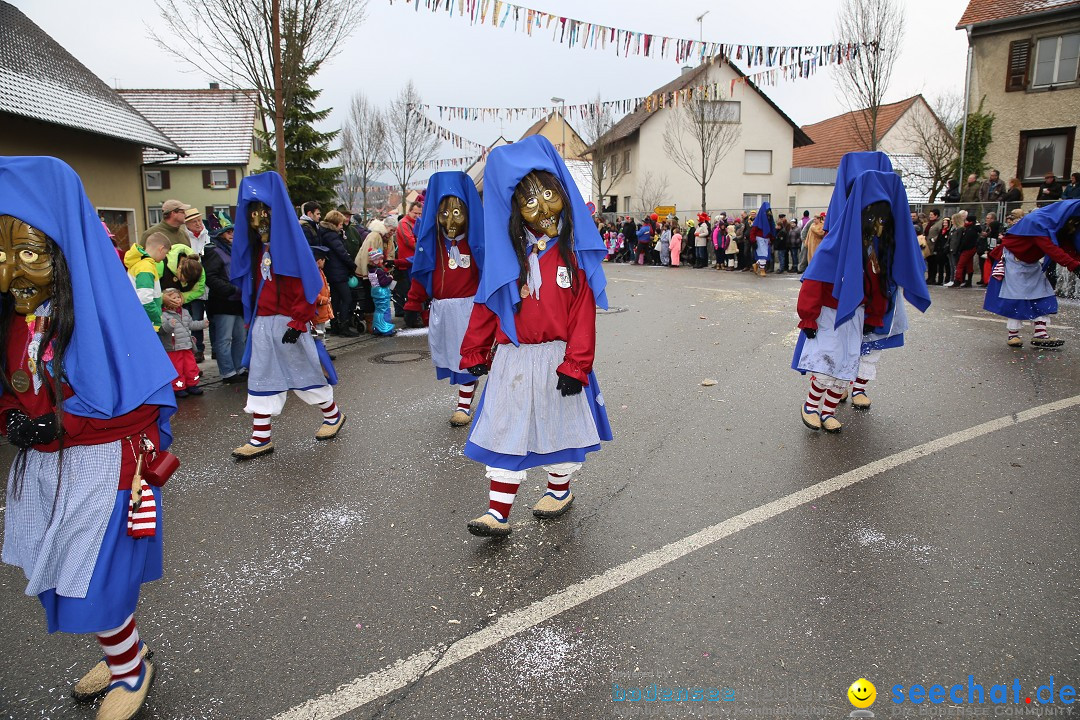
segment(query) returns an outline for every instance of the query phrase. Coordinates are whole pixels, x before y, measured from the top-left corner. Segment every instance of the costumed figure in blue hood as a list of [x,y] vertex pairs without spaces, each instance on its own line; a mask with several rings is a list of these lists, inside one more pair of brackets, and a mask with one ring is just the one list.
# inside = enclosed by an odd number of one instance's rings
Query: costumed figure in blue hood
[[449,421],[452,426],[466,426],[472,421],[472,404],[477,383],[476,377],[461,370],[461,346],[468,324],[484,263],[484,232],[482,203],[472,180],[464,171],[438,172],[430,177],[425,194],[426,207],[417,224],[416,247],[411,270],[411,285],[405,307],[406,312],[418,312],[429,299],[429,345],[438,380],[447,379],[458,388],[457,405]]
[[485,169],[484,190],[485,263],[468,329],[461,347],[461,368],[477,376],[490,372],[464,451],[469,458],[485,464],[490,487],[488,512],[467,524],[473,535],[502,537],[510,534],[509,515],[518,489],[529,467],[543,466],[548,474],[547,491],[532,510],[537,517],[550,518],[563,514],[573,502],[569,476],[580,468],[586,454],[599,449],[601,441],[612,439],[603,400],[593,371],[596,305],[607,309],[606,280],[601,266],[606,250],[590,214],[560,155],[547,139],[536,136],[492,150]]
[[244,411],[253,415],[252,439],[232,452],[235,458],[248,459],[272,452],[271,423],[284,407],[290,389],[307,404],[319,406],[324,418],[314,437],[326,441],[336,436],[347,419],[334,402],[333,386],[337,378],[325,346],[316,342],[310,330],[316,315],[316,302],[324,282],[280,176],[272,171],[243,178],[239,190],[236,228],[231,258],[231,280],[241,291],[245,320],[249,329],[243,364],[249,368],[247,402]]
[[18,453],[8,476],[2,560],[23,570],[28,582],[25,593],[38,598],[44,607],[48,632],[95,633],[106,656],[75,685],[73,695],[84,702],[105,694],[97,716],[101,720],[129,719],[143,704],[155,674],[133,618],[142,584],[162,577],[161,486],[175,468],[175,457],[165,451],[171,442],[169,419],[176,407],[171,385],[176,373],[137,298],[77,174],[62,161],[47,157],[0,158],[0,360],[0,426]]
[[1007,318],[1008,346],[1021,347],[1023,342],[1019,335],[1024,320],[1031,320],[1035,324],[1031,345],[1040,348],[1053,348],[1063,346],[1064,340],[1050,337],[1047,331],[1048,316],[1057,313],[1058,305],[1055,292],[1045,275],[1049,262],[1055,262],[1075,273],[1080,272],[1080,250],[1078,246],[1080,223],[1080,200],[1065,200],[1042,207],[1026,216],[1010,228],[989,256],[994,265],[984,301],[984,309]]
[[809,428],[840,432],[842,425],[835,417],[836,407],[851,386],[852,404],[861,410],[871,407],[866,387],[877,375],[877,364],[882,350],[902,346],[908,323],[901,295],[923,313],[931,303],[925,280],[925,265],[910,219],[907,197],[898,174],[871,170],[857,174],[851,183],[838,184],[836,192],[849,191],[841,206],[838,217],[830,208],[832,226],[804,273],[798,304],[800,335],[791,366],[801,373],[812,373],[809,394],[801,409],[802,420]]
[[764,202],[756,213],[750,231],[750,241],[755,247],[756,264],[752,267],[755,274],[762,277],[766,276],[766,265],[771,255],[771,244],[775,238],[776,227],[771,208],[770,203]]

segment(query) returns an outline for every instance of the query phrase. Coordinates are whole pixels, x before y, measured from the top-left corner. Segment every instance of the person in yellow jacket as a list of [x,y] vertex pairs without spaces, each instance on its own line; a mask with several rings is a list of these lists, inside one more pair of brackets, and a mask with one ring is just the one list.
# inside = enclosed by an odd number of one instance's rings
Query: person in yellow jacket
[[159,266],[165,259],[171,247],[169,239],[163,233],[153,233],[146,238],[145,247],[133,243],[124,257],[124,264],[136,293],[156,332],[160,329],[162,304],[161,273]]

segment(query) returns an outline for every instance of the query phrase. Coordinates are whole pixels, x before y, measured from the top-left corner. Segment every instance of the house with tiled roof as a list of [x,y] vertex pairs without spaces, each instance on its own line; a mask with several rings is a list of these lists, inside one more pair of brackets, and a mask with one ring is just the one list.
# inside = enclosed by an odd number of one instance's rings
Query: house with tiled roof
[[607,163],[613,179],[603,198],[593,198],[606,213],[641,215],[649,211],[642,203],[675,207],[679,217],[700,211],[702,196],[700,183],[672,161],[665,150],[664,133],[677,108],[675,99],[699,88],[715,89],[713,103],[718,103],[717,112],[739,126],[738,139],[719,163],[706,189],[706,205],[710,213],[756,208],[765,200],[780,208],[788,206],[788,173],[794,148],[811,143],[810,138],[759,88],[738,67],[718,58],[693,67],[684,67],[680,75],[650,94],[654,98],[665,98],[664,103],[644,103],[618,121],[589,150],[602,149],[606,157],[591,157],[593,163]]
[[173,158],[184,154],[182,146],[147,119],[15,6],[0,0],[0,155],[47,155],[66,161],[79,175],[91,201],[123,246],[145,226],[139,170],[144,147]]
[[998,169],[1003,179],[1018,178],[1023,187],[1025,202],[1035,202],[1046,172],[1052,172],[1059,181],[1067,182],[1068,174],[1080,170],[1080,160],[1074,151],[1080,119],[1080,78],[1077,71],[1080,58],[1080,0],[970,0],[956,27],[966,32],[972,57],[970,72],[970,105],[973,110],[985,98],[984,108],[995,115],[987,158],[988,165]]
[[814,142],[794,150],[790,178],[790,192],[800,209],[814,209],[827,207],[835,182],[836,170],[843,155],[849,152],[866,151],[873,147],[889,155],[895,167],[903,177],[910,201],[916,203],[929,201],[930,184],[920,141],[922,128],[939,127],[942,133],[947,132],[921,94],[900,101],[879,106],[876,124],[876,145],[870,141],[872,136],[870,114],[864,110],[853,110],[801,128]]
[[151,224],[161,221],[161,203],[174,198],[198,208],[208,217],[220,211],[227,212],[234,220],[238,181],[260,165],[256,153],[263,142],[258,134],[265,127],[254,90],[222,89],[213,82],[208,89],[135,89],[118,91],[127,102],[184,147],[188,154],[180,158],[149,147],[143,154],[142,167],[146,221]]

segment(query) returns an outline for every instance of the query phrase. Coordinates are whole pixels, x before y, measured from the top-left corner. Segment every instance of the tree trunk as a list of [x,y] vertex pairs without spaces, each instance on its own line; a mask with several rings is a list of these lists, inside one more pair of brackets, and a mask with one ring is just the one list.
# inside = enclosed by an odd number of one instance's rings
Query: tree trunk
[[275,138],[277,169],[283,180],[287,183],[284,140],[284,106],[282,80],[282,70],[280,14],[280,0],[272,0],[272,9],[271,14],[274,74],[275,110]]

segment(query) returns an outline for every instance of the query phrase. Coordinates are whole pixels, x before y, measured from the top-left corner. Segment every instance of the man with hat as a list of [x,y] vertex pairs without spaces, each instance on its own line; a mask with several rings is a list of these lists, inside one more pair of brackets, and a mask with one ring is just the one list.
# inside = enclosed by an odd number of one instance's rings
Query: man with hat
[[140,235],[139,244],[144,246],[147,237],[156,232],[160,232],[166,236],[172,244],[181,244],[191,247],[191,242],[183,227],[186,221],[186,214],[191,206],[170,198],[162,204],[162,221],[148,228]]
[[189,246],[201,256],[204,248],[210,239],[210,235],[203,221],[203,215],[201,211],[194,207],[189,207],[185,210],[184,219]]

